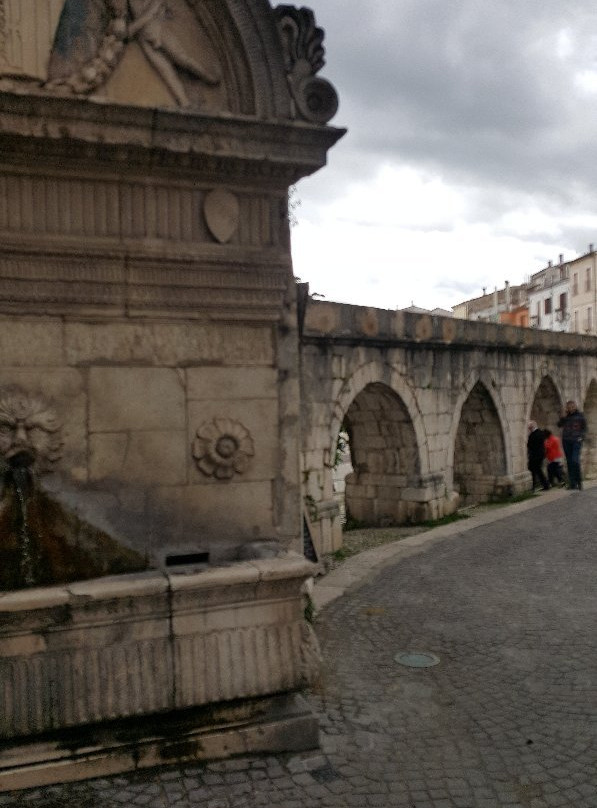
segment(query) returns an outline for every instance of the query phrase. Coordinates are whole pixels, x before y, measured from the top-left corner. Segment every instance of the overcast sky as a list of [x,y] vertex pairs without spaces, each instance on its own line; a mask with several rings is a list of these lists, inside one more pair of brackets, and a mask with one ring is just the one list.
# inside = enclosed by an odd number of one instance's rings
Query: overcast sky
[[310,0],[318,25],[325,27],[326,62],[319,75],[331,81],[338,91],[341,106],[331,125],[349,128],[346,136],[329,152],[329,166],[298,184],[297,224],[292,232],[294,273],[327,299],[387,308],[414,305],[446,308],[509,281],[514,285],[563,253],[566,260],[587,252],[589,242],[597,243],[597,3],[585,0]]

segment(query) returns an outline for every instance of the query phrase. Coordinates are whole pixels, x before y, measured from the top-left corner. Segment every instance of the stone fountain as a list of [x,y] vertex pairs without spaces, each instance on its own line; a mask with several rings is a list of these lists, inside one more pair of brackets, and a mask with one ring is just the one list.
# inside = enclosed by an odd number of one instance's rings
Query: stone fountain
[[0,790],[182,760],[224,756],[241,752],[305,748],[317,743],[317,724],[297,694],[318,668],[316,642],[303,616],[303,587],[313,568],[301,555],[297,326],[288,230],[288,186],[324,165],[327,151],[343,132],[327,125],[338,105],[334,89],[317,74],[323,65],[323,35],[309,10],[254,0],[23,0],[0,17]]

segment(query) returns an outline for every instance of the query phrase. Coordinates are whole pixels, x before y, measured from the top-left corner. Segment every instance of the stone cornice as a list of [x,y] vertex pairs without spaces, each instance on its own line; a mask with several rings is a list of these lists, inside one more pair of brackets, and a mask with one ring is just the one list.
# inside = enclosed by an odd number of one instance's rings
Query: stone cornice
[[123,165],[198,171],[204,176],[237,173],[241,170],[245,175],[293,182],[325,166],[327,151],[344,133],[345,129],[285,121],[265,121],[242,116],[218,117],[177,111],[96,103],[70,98],[28,94],[0,93],[0,159],[28,160],[42,148],[44,155],[83,161],[97,160]]

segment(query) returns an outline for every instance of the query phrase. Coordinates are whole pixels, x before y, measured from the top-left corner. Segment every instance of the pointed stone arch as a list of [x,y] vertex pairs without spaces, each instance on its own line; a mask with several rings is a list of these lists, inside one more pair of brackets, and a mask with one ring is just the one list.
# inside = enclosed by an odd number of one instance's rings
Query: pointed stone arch
[[330,426],[330,458],[334,454],[337,436],[339,432],[346,414],[353,401],[367,385],[378,383],[385,385],[396,395],[405,407],[413,427],[419,452],[418,464],[422,475],[429,474],[429,460],[425,430],[419,407],[415,395],[406,381],[394,368],[382,362],[372,361],[360,365],[339,389],[334,401]]
[[512,418],[508,416],[506,407],[500,395],[499,388],[494,379],[488,374],[476,368],[469,376],[461,391],[453,410],[452,424],[448,438],[446,466],[448,473],[448,482],[450,482],[450,476],[453,472],[455,443],[457,433],[461,419],[462,409],[476,385],[480,384],[485,388],[497,415],[505,446],[506,474],[511,475],[513,471],[512,433],[510,426]]
[[467,505],[501,497],[510,492],[511,481],[508,474],[509,460],[504,433],[503,422],[493,397],[485,383],[479,379],[472,385],[460,404],[453,444],[453,480],[455,489],[459,492],[462,504]]
[[374,525],[396,524],[415,520],[417,508],[404,492],[418,487],[421,476],[420,456],[413,424],[405,404],[391,388],[380,382],[373,382],[366,385],[352,401],[345,414],[344,423],[350,439],[353,472],[346,478],[346,510],[355,520]]
[[545,374],[541,378],[529,407],[527,421],[536,421],[539,428],[551,430],[554,434],[558,434],[558,428],[557,423],[560,417],[563,404],[562,396],[559,388],[551,374]]
[[[369,392],[382,399],[387,407],[395,408],[399,415],[388,430],[400,433],[400,428],[395,425],[398,420],[401,424],[409,423],[414,439],[409,441],[411,456],[416,452],[412,467],[418,469],[417,488],[402,488],[402,499],[410,498],[410,506],[401,505],[400,515],[390,516],[389,521],[404,518],[404,511],[408,510],[410,519],[434,518],[446,512],[449,506],[439,502],[445,494],[443,478],[434,486],[435,480],[430,480],[428,451],[423,420],[414,394],[399,372],[383,361],[364,361],[346,375],[340,369],[344,378],[337,378],[329,402],[315,400],[309,405],[308,426],[302,453],[302,478],[303,494],[311,522],[312,533],[318,553],[331,552],[342,545],[342,528],[337,498],[334,491],[334,466],[338,437],[347,411],[365,388],[370,387]],[[414,471],[407,479],[414,482]]]
[[592,378],[587,388],[582,407],[587,423],[587,432],[584,450],[583,467],[584,475],[589,478],[597,477],[597,379]]

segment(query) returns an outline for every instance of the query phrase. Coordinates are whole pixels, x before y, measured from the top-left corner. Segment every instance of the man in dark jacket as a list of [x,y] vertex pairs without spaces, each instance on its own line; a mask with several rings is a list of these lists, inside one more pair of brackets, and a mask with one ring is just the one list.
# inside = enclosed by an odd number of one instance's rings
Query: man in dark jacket
[[539,483],[543,490],[548,490],[549,486],[543,470],[543,464],[545,456],[544,439],[544,434],[542,430],[539,430],[535,421],[529,421],[528,428],[529,433],[527,443],[528,468],[532,475],[533,490]]
[[566,405],[561,417],[558,422],[558,426],[562,427],[562,444],[567,463],[569,484],[569,488],[580,490],[582,486],[580,459],[582,445],[587,429],[586,421],[584,415],[578,411],[576,403],[570,399]]

